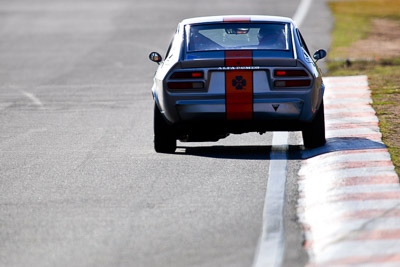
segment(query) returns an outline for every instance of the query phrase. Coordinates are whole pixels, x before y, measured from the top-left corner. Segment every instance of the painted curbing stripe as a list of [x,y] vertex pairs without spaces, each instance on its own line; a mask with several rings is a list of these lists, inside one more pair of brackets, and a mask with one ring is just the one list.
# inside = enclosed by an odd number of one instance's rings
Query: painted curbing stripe
[[353,194],[369,192],[372,193],[376,193],[393,192],[399,190],[399,185],[397,184],[383,184],[377,183],[379,184],[367,185],[363,185],[355,184],[344,187],[342,187],[338,189],[331,189],[327,194],[328,197],[336,196],[346,194]]
[[354,118],[367,117],[373,117],[375,116],[375,112],[371,112],[367,111],[369,112],[355,112],[345,113],[327,114],[326,113],[325,118],[328,119],[342,118],[344,117],[351,118],[356,117]]
[[[373,153],[366,153],[364,162],[359,160],[361,159],[356,157],[361,154],[353,154],[347,155],[340,159],[336,161],[333,157],[321,159],[320,163],[321,167],[317,171],[331,172],[335,171],[339,169],[346,168],[348,167],[349,169],[353,168],[368,167],[378,167],[393,166],[390,158],[388,158],[387,154],[383,153],[377,153],[377,155],[373,155]],[[302,170],[301,174],[303,178],[307,178],[315,169],[315,160],[312,164],[306,164]]]
[[[328,223],[335,221],[336,225],[349,221],[359,220],[363,219],[368,220],[372,220],[375,218],[396,218],[400,217],[400,207],[399,209],[400,202],[387,200],[382,200],[378,201],[365,201],[365,203],[361,203],[357,202],[350,203],[348,202],[344,203],[344,209],[340,211],[340,203],[332,203],[328,206],[335,208],[338,208],[335,213],[331,213],[326,211],[323,207],[315,207],[310,214],[315,220],[322,221]],[[304,220],[306,215],[305,212],[304,207],[299,207],[299,218]],[[310,225],[305,223],[305,228],[311,230]],[[372,207],[373,202],[376,207]],[[395,202],[395,205],[392,203]]]
[[[400,230],[400,226],[398,223],[398,218],[394,217],[390,218],[372,218],[367,224],[365,219],[358,219],[346,221],[328,230],[324,226],[314,230],[311,234],[308,228],[306,235],[310,237],[308,245],[317,244],[320,246],[324,244],[326,240],[330,240],[338,237],[338,232],[349,240],[353,240],[364,236],[370,233],[377,232],[381,232],[385,235],[389,231],[395,232],[395,235]],[[363,232],[360,232],[360,235],[354,235],[351,233],[357,233],[357,229],[363,228]],[[385,239],[391,239],[389,237]]]
[[[325,193],[327,198],[329,197],[346,194],[352,194],[368,192],[374,193],[383,192],[391,192],[399,190],[398,184],[394,183],[382,183],[376,182],[378,183],[368,184],[349,184],[345,186],[341,186],[337,188],[331,187],[328,192]],[[314,198],[309,198],[306,203],[310,203],[313,199]]]
[[[381,174],[388,175],[392,174],[394,172],[394,168],[391,166],[388,167],[365,167],[361,169],[359,168],[348,169],[327,171],[324,174],[323,179],[321,179],[321,173],[317,171],[310,171],[308,175],[302,179],[302,183],[306,183],[307,179],[311,182],[318,183],[318,185],[323,186],[323,185],[327,186],[330,181],[334,184],[342,179],[347,179],[345,178],[364,175],[365,176]],[[316,184],[312,184],[314,185],[310,185],[310,189],[312,189],[312,186],[316,186]]]
[[346,96],[350,98],[353,97],[360,97],[360,99],[365,99],[370,98],[371,95],[370,92],[369,92],[365,90],[367,88],[359,87],[355,90],[349,90],[345,88],[337,88],[335,93],[329,93],[327,94],[327,98],[335,99],[339,99],[342,96]]
[[324,84],[326,85],[330,85],[335,84],[333,85],[344,84],[364,84],[368,85],[368,76],[364,75],[360,75],[356,76],[345,76],[329,77],[324,79]]
[[355,113],[364,112],[368,112],[375,113],[373,109],[370,107],[365,107],[365,104],[364,107],[360,108],[348,107],[339,109],[335,109],[331,108],[330,109],[326,109],[324,113],[326,114],[343,113],[348,113],[357,112]]
[[393,165],[392,161],[353,161],[351,162],[343,162],[333,163],[328,166],[320,166],[322,167],[317,170],[320,172],[331,171],[345,169],[361,168],[382,167],[389,167],[393,166]]
[[[373,149],[366,149],[350,150],[337,152],[333,152],[332,155],[335,154],[342,154],[346,155],[355,154],[376,153],[388,153],[388,152],[387,148],[377,148]],[[388,157],[390,158],[389,154]],[[325,155],[328,156],[330,155]]]
[[327,203],[332,202],[356,201],[358,200],[362,201],[373,200],[389,200],[387,199],[394,200],[400,200],[400,195],[398,190],[396,191],[390,192],[366,193],[346,194],[345,194],[341,196],[327,197],[326,201]]
[[394,208],[388,211],[387,209],[373,209],[360,211],[352,212],[345,214],[344,213],[340,219],[341,221],[346,220],[363,219],[384,218],[393,218],[400,217],[400,209],[396,209],[394,206]]
[[[396,218],[400,218],[400,209],[396,209],[399,204],[400,206],[400,201],[386,200],[368,200],[361,203],[360,201],[350,201],[342,203],[335,202],[327,204],[320,204],[319,206],[315,206],[310,209],[302,207],[299,207],[299,218],[310,231],[313,231],[313,227],[318,226],[320,224],[326,224],[323,226],[337,226],[337,225],[348,221],[364,219],[367,220],[372,220],[377,217]],[[392,211],[388,212],[388,209],[393,209]],[[299,202],[299,204],[307,204],[305,203]],[[313,219],[313,222],[308,221]]]
[[386,176],[382,176],[362,177],[355,177],[347,178],[347,180],[339,184],[334,187],[331,187],[331,189],[342,187],[357,185],[368,185],[389,184],[398,184],[398,177],[393,175],[388,175]]
[[[326,134],[328,141],[326,147],[314,150],[328,154],[322,155],[315,153],[301,153],[305,156],[316,156],[304,161],[299,172],[299,185],[298,216],[306,231],[306,248],[310,257],[310,266],[349,266],[353,264],[363,264],[377,262],[382,266],[399,264],[400,246],[400,187],[398,177],[394,171],[394,167],[386,147],[380,146],[382,142],[375,111],[370,107],[371,99],[366,76],[360,77],[334,78],[323,79],[326,86]],[[349,142],[349,146],[338,147],[336,152],[328,152],[343,142]],[[389,258],[383,254],[391,254]]]
[[307,163],[302,166],[305,166],[301,169],[304,171],[298,174],[306,174],[309,170],[310,172],[309,168],[314,168],[313,165],[318,163],[324,165],[341,162],[359,161],[359,156],[363,154],[364,161],[387,160],[391,160],[390,155],[388,155],[387,149],[373,149],[369,150],[354,150],[344,151],[347,153],[339,152],[332,152],[328,154],[322,155],[316,158],[307,159]]
[[345,101],[345,99],[341,99],[342,97],[345,98],[352,98],[357,99],[359,100],[355,102],[363,102],[367,100],[370,100],[370,93],[364,90],[348,91],[338,90],[338,92],[333,94],[334,93],[328,93],[326,94],[326,98],[331,100],[334,99],[340,101],[338,102]]
[[347,129],[337,129],[329,130],[327,136],[336,137],[346,136],[349,137],[355,136],[370,135],[376,135],[380,136],[381,134],[378,127],[371,128],[363,127],[356,128],[352,127],[350,129],[350,127]]
[[[335,93],[333,94],[339,94],[343,92],[347,92],[352,91],[352,92],[360,90],[364,91],[369,89],[369,88],[368,84],[363,85],[355,84],[349,84],[351,83],[344,85],[335,85],[332,84],[327,86],[331,87],[330,88],[335,90]],[[351,90],[348,89],[351,88]]]
[[340,123],[330,124],[326,125],[326,130],[349,129],[362,128],[368,128],[379,129],[378,124],[379,126],[378,122],[360,122],[358,123]]
[[[379,259],[381,256],[383,260],[378,260],[378,262],[384,262],[390,259],[383,256],[388,255],[396,255],[400,254],[400,247],[394,246],[392,240],[375,240],[373,241],[353,241],[347,241],[341,242],[325,248],[323,248],[325,256],[321,256],[317,257],[317,261],[321,264],[317,264],[316,266],[332,266],[333,261],[336,264],[345,260],[354,259],[365,258],[369,257],[369,262],[374,262],[375,258]],[[364,253],[364,249],[368,250],[368,254]],[[334,266],[340,266],[339,264]]]
[[[326,266],[356,266],[354,265],[360,266],[362,263],[362,267],[376,267],[378,263],[380,267],[398,267],[400,264],[400,254],[396,253],[392,253],[394,254],[389,254],[372,257],[371,256],[367,256],[351,257],[334,261],[326,262],[325,261]],[[384,263],[396,263],[393,265],[381,265]]]
[[324,104],[326,103],[327,106],[329,106],[332,104],[344,104],[348,106],[350,106],[353,104],[372,104],[372,99],[368,98],[363,99],[357,98],[348,98],[338,99],[340,98],[332,99],[327,97],[323,99],[325,100]]
[[341,118],[331,119],[327,121],[326,120],[326,125],[333,125],[339,123],[358,123],[375,122],[379,122],[378,118],[375,116],[373,117],[361,117],[355,118],[357,117],[349,118]]
[[[376,201],[391,200],[396,201],[400,200],[399,191],[391,191],[393,192],[363,193],[346,194],[330,196],[329,195],[325,196],[325,200],[322,204],[328,207],[332,204],[336,203],[340,203],[344,206],[348,201],[352,206],[352,202],[360,201],[371,201],[378,200]],[[299,201],[299,203],[306,205],[308,210],[315,209],[313,208],[318,208],[321,206],[320,197],[314,197],[304,201]]]
[[[364,108],[366,107],[365,103],[354,103],[350,105],[346,103],[339,103],[335,102],[337,103],[325,104],[324,102],[324,108],[329,110],[330,109],[342,109]],[[368,106],[368,108],[372,109],[372,107]]]
[[342,188],[348,187],[352,187],[356,185],[359,186],[374,185],[372,186],[383,185],[392,184],[397,185],[398,183],[398,178],[397,176],[389,175],[380,175],[378,176],[372,176],[364,177],[366,176],[352,177],[348,177],[344,179],[340,179],[337,183],[328,185],[325,187],[329,190],[334,190],[340,188],[344,189]]
[[368,97],[360,98],[352,98],[353,103],[348,103],[349,99],[345,98],[341,99],[342,98],[332,98],[328,95],[326,98],[328,102],[327,107],[328,109],[332,109],[336,107],[337,106],[345,109],[350,111],[359,108],[367,109],[373,111],[375,111],[374,110],[370,104],[372,103],[372,99]]
[[382,134],[381,133],[377,133],[375,134],[366,134],[348,135],[334,135],[326,134],[327,138],[338,137],[350,138],[359,139],[368,140],[376,142],[380,142],[382,138]]
[[391,229],[389,230],[383,230],[367,231],[363,232],[365,233],[359,233],[355,238],[354,236],[353,240],[385,240],[396,239],[400,239],[400,229]]

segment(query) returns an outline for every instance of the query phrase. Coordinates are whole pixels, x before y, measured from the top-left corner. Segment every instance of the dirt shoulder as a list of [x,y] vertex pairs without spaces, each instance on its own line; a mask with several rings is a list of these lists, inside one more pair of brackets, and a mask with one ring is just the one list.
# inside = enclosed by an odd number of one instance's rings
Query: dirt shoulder
[[345,53],[351,57],[349,58],[357,58],[361,59],[365,58],[382,59],[382,58],[389,59],[393,58],[400,57],[400,22],[388,19],[376,18],[371,21],[371,31],[367,38],[354,42],[348,49],[347,47]]

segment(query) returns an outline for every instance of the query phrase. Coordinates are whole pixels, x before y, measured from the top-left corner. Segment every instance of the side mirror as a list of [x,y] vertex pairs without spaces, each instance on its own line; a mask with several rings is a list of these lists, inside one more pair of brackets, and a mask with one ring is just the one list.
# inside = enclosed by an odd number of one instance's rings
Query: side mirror
[[162,60],[162,56],[159,53],[155,52],[151,52],[149,56],[149,58],[150,60],[159,64]]
[[316,51],[313,56],[313,58],[317,61],[326,57],[327,53],[325,50],[321,49],[317,51]]

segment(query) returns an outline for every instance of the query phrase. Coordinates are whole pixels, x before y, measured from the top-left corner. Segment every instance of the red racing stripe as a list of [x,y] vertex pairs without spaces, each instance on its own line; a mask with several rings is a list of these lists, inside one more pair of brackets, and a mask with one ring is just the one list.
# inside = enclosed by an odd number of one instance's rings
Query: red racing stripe
[[226,51],[225,54],[225,66],[228,67],[248,66],[252,66],[253,62],[252,51]]
[[227,17],[229,18],[224,18],[223,21],[226,22],[250,22],[250,17],[246,18],[247,17],[242,18],[244,17]]
[[[226,104],[226,115],[228,120],[251,120],[253,116],[253,71],[249,70],[230,70],[225,72],[225,82]],[[252,51],[225,51],[225,66],[229,67],[252,66]]]

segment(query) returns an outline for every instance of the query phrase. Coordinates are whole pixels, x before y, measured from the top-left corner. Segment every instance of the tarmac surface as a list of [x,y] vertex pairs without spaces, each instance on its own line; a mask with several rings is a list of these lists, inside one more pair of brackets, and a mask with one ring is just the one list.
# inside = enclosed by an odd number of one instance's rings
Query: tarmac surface
[[[239,1],[183,1],[73,0],[25,0],[15,1],[7,0],[0,3],[0,139],[0,266],[251,266],[261,232],[263,208],[267,184],[272,135],[249,134],[230,137],[217,143],[179,143],[176,155],[156,154],[153,149],[152,114],[153,101],[151,95],[152,77],[157,66],[147,59],[151,51],[165,52],[179,20],[188,17],[225,14],[257,14],[293,16],[300,1],[296,0],[279,1],[265,0]],[[298,176],[301,160],[289,151],[286,189],[284,266],[303,266],[308,260],[308,254],[302,246],[304,238],[297,216]],[[323,1],[313,1],[311,11],[304,21],[301,28],[311,50],[329,47],[329,30],[333,22]],[[300,148],[297,134],[289,134],[289,145]]]

